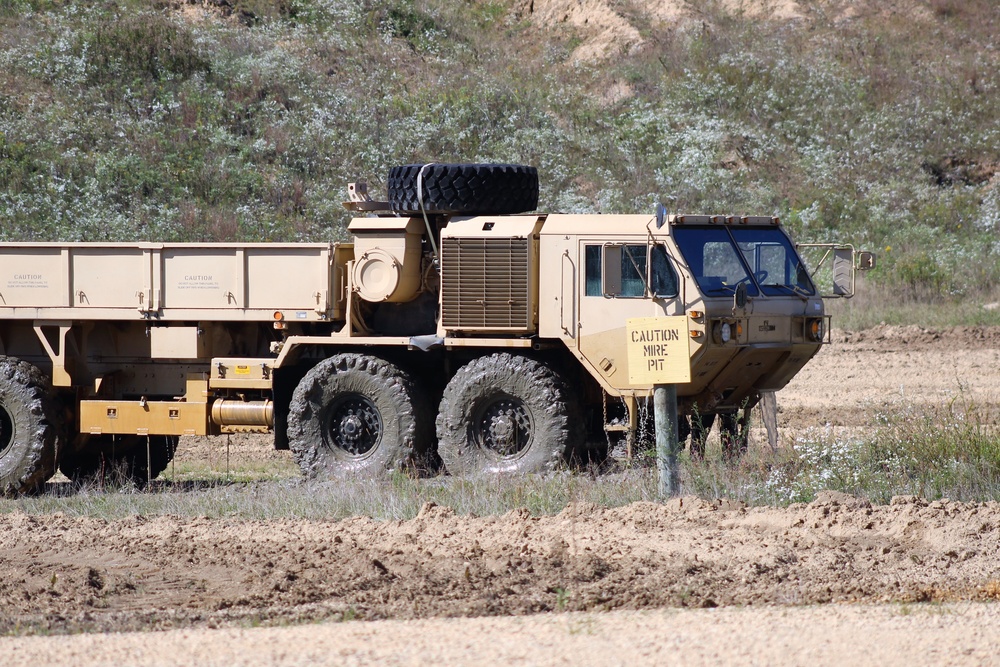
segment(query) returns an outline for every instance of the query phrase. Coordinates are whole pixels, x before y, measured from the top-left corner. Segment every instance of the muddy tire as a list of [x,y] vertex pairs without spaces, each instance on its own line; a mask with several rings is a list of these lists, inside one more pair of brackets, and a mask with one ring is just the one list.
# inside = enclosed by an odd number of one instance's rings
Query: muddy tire
[[[414,164],[395,167],[390,170],[388,182],[388,199],[392,210],[405,214],[420,214],[422,198],[424,210],[429,214],[512,214],[531,211],[537,208],[539,191],[537,170],[533,167],[508,164],[438,164],[426,165]],[[423,172],[421,187],[418,193],[417,181],[422,168]]]
[[577,446],[583,443],[583,421],[575,400],[565,382],[549,367],[537,361],[506,353],[498,353],[477,359],[460,368],[445,389],[437,416],[438,452],[447,470],[454,475],[464,476],[481,474],[549,472],[567,461]]
[[144,488],[149,480],[155,479],[166,469],[176,452],[178,441],[177,436],[148,435],[148,453],[146,436],[131,435],[125,436],[102,435],[89,437],[85,448],[79,451],[63,453],[59,465],[60,471],[77,484],[133,484],[139,488]]
[[394,365],[380,358],[354,353],[342,353],[326,359],[308,372],[294,390],[288,417],[288,436],[290,448],[303,474],[311,478],[370,476],[412,466],[416,454],[429,450],[432,437],[430,414],[417,397],[416,388],[409,375]]
[[57,416],[55,403],[44,374],[35,366],[11,357],[0,357],[0,493],[7,496],[37,492],[55,472],[57,455]]

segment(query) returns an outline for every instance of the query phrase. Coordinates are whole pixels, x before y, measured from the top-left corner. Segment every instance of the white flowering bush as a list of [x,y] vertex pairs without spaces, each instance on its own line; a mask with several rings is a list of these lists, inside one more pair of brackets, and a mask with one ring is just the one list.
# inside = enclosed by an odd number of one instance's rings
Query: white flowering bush
[[976,298],[1000,282],[1000,195],[995,174],[1000,158],[1000,128],[996,121],[1000,53],[987,29],[1000,10],[994,3],[971,3],[946,16],[904,20],[865,14],[835,25],[817,15],[796,23],[724,15],[715,4],[700,9],[703,20],[658,29],[641,45],[607,63],[573,62],[573,30],[543,31],[506,1],[448,3],[441,0],[233,0],[230,16],[193,4],[184,13],[177,2],[12,0],[0,5],[0,238],[12,240],[341,240],[348,215],[340,206],[347,182],[365,178],[377,194],[391,165],[414,161],[510,161],[539,167],[542,210],[577,212],[650,212],[658,201],[684,212],[777,214],[800,241],[840,240],[880,251],[880,269],[870,276],[897,300],[936,301]]

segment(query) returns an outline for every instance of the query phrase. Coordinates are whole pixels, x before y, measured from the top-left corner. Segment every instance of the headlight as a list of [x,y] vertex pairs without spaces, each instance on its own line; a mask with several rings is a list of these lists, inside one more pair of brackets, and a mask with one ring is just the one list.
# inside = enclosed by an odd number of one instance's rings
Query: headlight
[[807,328],[807,334],[810,340],[817,342],[822,342],[825,333],[824,320],[822,319],[813,319],[808,321]]
[[716,344],[724,344],[729,342],[731,338],[731,325],[727,322],[716,322],[713,328],[713,339]]

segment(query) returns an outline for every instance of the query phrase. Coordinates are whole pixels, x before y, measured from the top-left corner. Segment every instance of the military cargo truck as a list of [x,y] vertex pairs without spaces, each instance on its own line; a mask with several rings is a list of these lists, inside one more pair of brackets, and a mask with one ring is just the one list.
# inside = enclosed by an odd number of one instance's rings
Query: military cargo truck
[[[599,455],[609,440],[635,436],[652,386],[630,384],[626,366],[626,320],[637,317],[686,316],[692,381],[677,388],[683,427],[691,422],[693,456],[702,453],[706,426],[719,414],[728,452],[746,447],[743,416],[763,392],[780,390],[830,338],[822,295],[778,219],[768,216],[656,214],[590,215],[536,213],[539,183],[534,168],[515,165],[428,165],[399,166],[390,172],[388,202],[372,201],[362,183],[349,186],[352,243],[0,243],[0,486],[8,495],[36,490],[58,470],[78,481],[114,470],[141,483],[165,470],[181,436],[272,432],[276,449],[291,449],[305,475],[369,474],[439,458],[451,474],[547,470],[572,458]],[[869,267],[874,258],[845,246],[829,246],[835,296],[851,296],[855,269]]]

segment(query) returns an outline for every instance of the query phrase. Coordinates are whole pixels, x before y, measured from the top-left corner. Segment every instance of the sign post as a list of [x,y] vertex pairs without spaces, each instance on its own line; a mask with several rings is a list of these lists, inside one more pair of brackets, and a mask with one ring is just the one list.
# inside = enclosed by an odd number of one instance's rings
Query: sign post
[[626,322],[629,383],[633,385],[653,384],[654,412],[656,443],[656,453],[660,495],[665,497],[678,495],[680,490],[677,456],[679,451],[677,420],[678,416],[676,384],[691,382],[689,339],[689,324],[687,316],[669,317],[631,318]]

